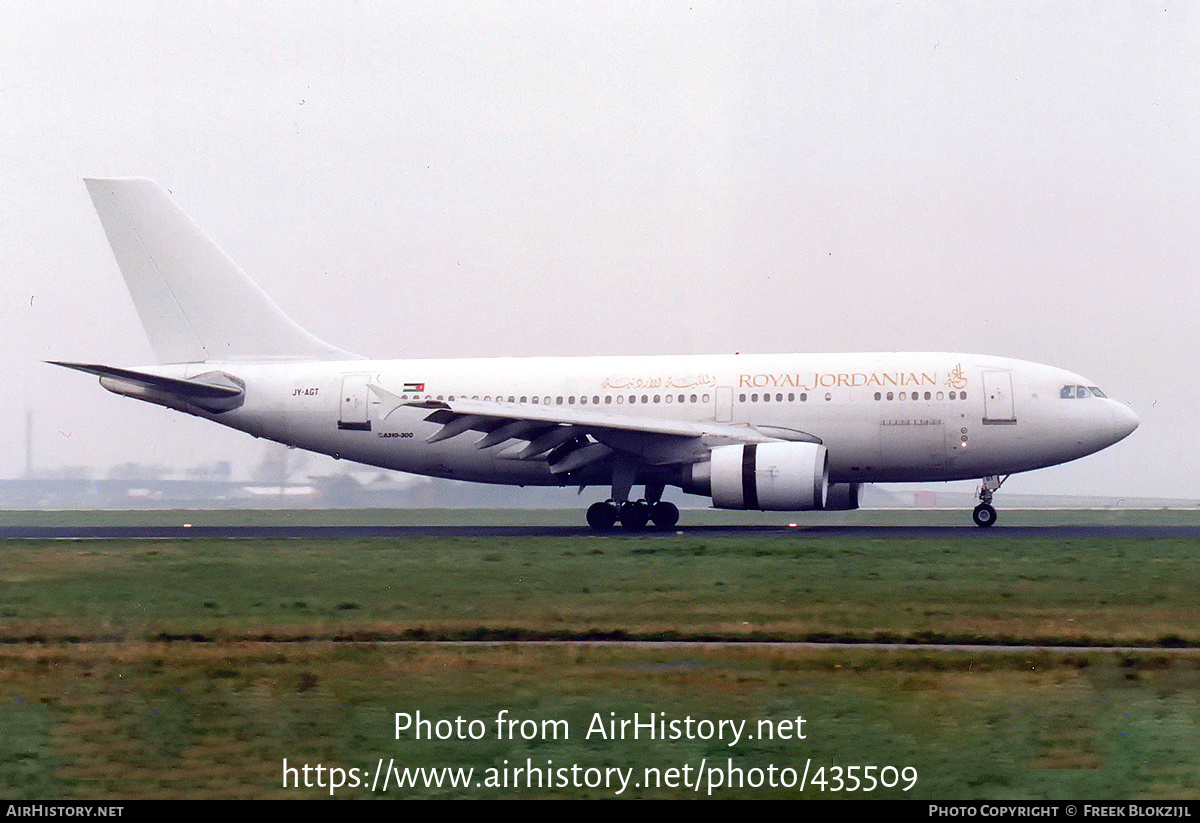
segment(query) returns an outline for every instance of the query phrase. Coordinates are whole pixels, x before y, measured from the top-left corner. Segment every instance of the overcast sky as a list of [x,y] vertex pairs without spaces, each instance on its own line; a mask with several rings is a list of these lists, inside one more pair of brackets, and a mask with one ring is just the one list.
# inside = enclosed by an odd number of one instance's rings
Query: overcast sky
[[245,470],[261,459],[261,440],[105,392],[93,378],[42,364],[47,358],[136,365],[154,361],[83,185],[84,176],[155,177],[301,326],[346,349],[374,357],[910,350],[967,351],[1023,358],[1076,370],[1134,408],[1143,424],[1132,437],[1098,456],[1013,479],[1005,491],[1200,498],[1197,385],[1200,344],[1200,5],[1193,3],[711,3],[15,2],[0,3],[0,362],[3,366],[0,477],[24,471],[26,409],[35,415],[35,460],[39,467],[232,460]]

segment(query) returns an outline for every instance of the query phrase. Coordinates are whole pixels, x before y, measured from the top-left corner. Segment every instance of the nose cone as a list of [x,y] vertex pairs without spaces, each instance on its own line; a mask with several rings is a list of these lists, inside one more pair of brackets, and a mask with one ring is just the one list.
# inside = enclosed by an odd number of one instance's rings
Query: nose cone
[[1115,443],[1130,435],[1139,425],[1139,417],[1128,407],[1114,401],[1112,405],[1112,442]]

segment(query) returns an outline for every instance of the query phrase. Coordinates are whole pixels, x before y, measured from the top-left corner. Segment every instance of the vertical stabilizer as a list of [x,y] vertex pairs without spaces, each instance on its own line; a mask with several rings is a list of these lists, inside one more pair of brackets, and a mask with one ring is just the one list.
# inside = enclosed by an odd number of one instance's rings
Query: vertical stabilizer
[[178,206],[156,182],[143,179],[87,179],[86,184],[156,357],[162,363],[240,360],[342,360],[356,357],[316,338],[295,324]]

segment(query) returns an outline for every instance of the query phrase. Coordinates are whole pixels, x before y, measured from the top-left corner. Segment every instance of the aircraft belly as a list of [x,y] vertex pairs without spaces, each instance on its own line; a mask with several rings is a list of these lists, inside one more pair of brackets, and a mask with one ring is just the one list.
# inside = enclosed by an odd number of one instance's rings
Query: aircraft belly
[[480,435],[465,434],[433,444],[426,442],[440,427],[424,421],[427,411],[402,408],[382,418],[372,415],[369,427],[346,427],[344,414],[335,421],[325,414],[317,431],[311,424],[301,427],[307,435],[294,437],[294,445],[340,458],[373,466],[423,475],[492,483],[527,485],[558,485],[561,481],[553,476],[544,461],[534,460],[523,461],[498,459],[495,455],[501,448],[477,449],[474,444]]

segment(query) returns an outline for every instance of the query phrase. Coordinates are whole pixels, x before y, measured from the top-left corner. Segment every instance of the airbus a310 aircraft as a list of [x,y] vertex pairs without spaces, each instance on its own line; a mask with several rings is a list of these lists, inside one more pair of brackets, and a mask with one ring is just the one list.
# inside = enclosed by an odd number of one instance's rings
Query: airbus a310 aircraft
[[[425,475],[499,484],[611,487],[611,499],[588,508],[587,519],[593,529],[671,527],[679,520],[678,508],[660,498],[667,485],[707,497],[718,508],[791,511],[856,509],[862,483],[982,479],[973,521],[981,527],[995,523],[992,495],[1009,475],[1070,461],[1105,448],[1134,432],[1139,420],[1128,407],[1109,398],[1090,380],[1059,368],[999,357],[952,353],[901,353],[662,356],[437,360],[366,360],[321,341],[294,324],[154,182],[141,178],[85,181],[159,364],[134,368],[62,362],[56,364],[97,375],[107,390],[208,419],[280,443],[385,468]],[[630,497],[635,485],[645,488],[643,499]]]

